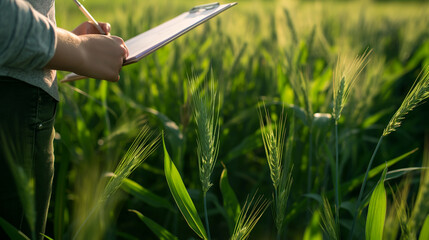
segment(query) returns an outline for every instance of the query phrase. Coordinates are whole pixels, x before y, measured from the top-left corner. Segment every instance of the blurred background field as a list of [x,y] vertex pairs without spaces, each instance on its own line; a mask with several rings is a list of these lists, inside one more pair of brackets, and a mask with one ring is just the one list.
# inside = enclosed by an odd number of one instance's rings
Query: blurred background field
[[[293,181],[286,214],[286,228],[280,239],[319,239],[329,236],[321,230],[315,212],[322,207],[321,194],[334,191],[333,163],[335,159],[332,84],[333,74],[338,56],[353,58],[372,48],[369,63],[359,76],[339,122],[339,176],[341,187],[340,236],[347,237],[353,217],[351,207],[356,201],[363,175],[379,138],[387,124],[420,73],[429,62],[429,5],[423,1],[250,1],[237,1],[238,5],[195,29],[135,64],[124,67],[118,84],[91,79],[60,85],[61,98],[55,127],[57,132],[55,143],[56,171],[47,235],[68,239],[85,220],[108,172],[113,170],[145,123],[159,132],[165,131],[167,148],[202,218],[203,204],[198,172],[196,126],[194,121],[188,80],[193,77],[200,79],[214,78],[220,97],[220,146],[218,160],[212,176],[213,186],[208,193],[209,221],[213,239],[226,239],[230,236],[218,180],[225,165],[228,170],[229,182],[241,205],[256,191],[267,199],[273,199],[273,189],[261,135],[257,104],[264,101],[274,120],[278,119],[284,104],[287,114],[286,134],[294,139],[290,146]],[[135,209],[164,227],[180,239],[198,239],[177,210],[164,176],[163,153],[160,146],[129,178],[160,197],[165,204],[154,203],[123,190],[108,208],[82,230],[82,236],[89,236],[93,239],[153,239],[157,238],[141,220],[127,209]],[[82,2],[98,21],[111,23],[113,35],[119,35],[125,40],[172,18],[196,5],[206,3],[199,1],[87,0]],[[388,170],[421,167],[429,126],[428,120],[429,104],[423,103],[407,116],[398,130],[385,138],[375,159],[374,167],[417,149],[392,166]],[[410,194],[405,196],[409,209],[413,209],[420,178],[426,171],[408,169],[386,183],[388,194],[388,210],[395,211],[394,195],[409,187]],[[86,19],[71,0],[56,0],[57,25],[70,30]],[[250,239],[277,239],[272,206],[265,213],[250,235]],[[392,227],[384,231],[386,237],[401,235],[401,226],[394,213],[387,216]],[[355,231],[355,237],[364,236],[366,210],[364,209]],[[382,174],[380,170],[368,182],[365,195],[369,195]],[[334,196],[327,194],[333,207]],[[67,73],[59,72],[59,80]],[[429,208],[421,210],[427,215]]]

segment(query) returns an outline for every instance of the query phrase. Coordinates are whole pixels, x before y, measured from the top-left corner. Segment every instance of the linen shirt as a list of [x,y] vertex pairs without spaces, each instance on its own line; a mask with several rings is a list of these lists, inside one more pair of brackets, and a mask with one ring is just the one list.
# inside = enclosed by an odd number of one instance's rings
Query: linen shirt
[[55,0],[0,0],[0,76],[8,76],[20,80],[37,87],[41,88],[54,98],[59,101],[58,87],[56,77],[56,71],[43,68],[52,58],[55,52],[56,41],[55,26]]

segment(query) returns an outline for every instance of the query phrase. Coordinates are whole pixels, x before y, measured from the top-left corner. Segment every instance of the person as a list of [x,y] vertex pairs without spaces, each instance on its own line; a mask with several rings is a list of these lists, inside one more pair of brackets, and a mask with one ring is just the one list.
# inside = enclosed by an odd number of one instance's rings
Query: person
[[[54,154],[53,155],[54,123],[57,102],[59,101],[58,87],[55,70],[62,70],[74,72],[81,75],[114,82],[119,80],[119,74],[124,60],[128,55],[128,50],[123,40],[119,37],[110,35],[110,25],[106,23],[99,23],[107,35],[99,34],[98,30],[89,22],[84,22],[71,32],[56,26],[55,19],[55,0],[0,0],[0,168],[2,172],[0,176],[0,217],[29,236],[35,233],[37,239],[43,239],[52,186]],[[17,189],[30,190],[27,184],[34,185],[34,228],[24,216],[24,212],[29,202]],[[7,239],[5,233],[0,228],[0,239]],[[35,179],[24,184],[21,179]],[[15,184],[15,180],[22,181]],[[31,215],[31,211],[26,214]]]

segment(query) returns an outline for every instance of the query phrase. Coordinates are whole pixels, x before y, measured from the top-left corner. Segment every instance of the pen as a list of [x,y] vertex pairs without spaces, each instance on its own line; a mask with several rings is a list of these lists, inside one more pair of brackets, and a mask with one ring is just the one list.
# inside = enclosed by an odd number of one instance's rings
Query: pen
[[89,21],[93,23],[95,27],[99,30],[99,32],[105,35],[107,34],[103,31],[103,30],[98,23],[91,15],[86,9],[78,0],[74,0],[74,1],[77,5],[82,13],[86,16]]

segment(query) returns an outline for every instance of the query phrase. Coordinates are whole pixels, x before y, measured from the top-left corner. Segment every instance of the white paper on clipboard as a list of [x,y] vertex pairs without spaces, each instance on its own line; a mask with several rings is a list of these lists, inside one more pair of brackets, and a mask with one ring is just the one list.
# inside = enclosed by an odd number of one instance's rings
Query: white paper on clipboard
[[[129,55],[123,65],[131,64],[137,62],[141,59],[184,34],[194,28],[219,14],[237,4],[236,2],[232,3],[224,4],[215,3],[197,6],[186,12],[158,26],[136,36],[126,41],[125,42],[129,51]],[[61,82],[67,82],[82,79],[86,77],[71,73],[66,76]]]

